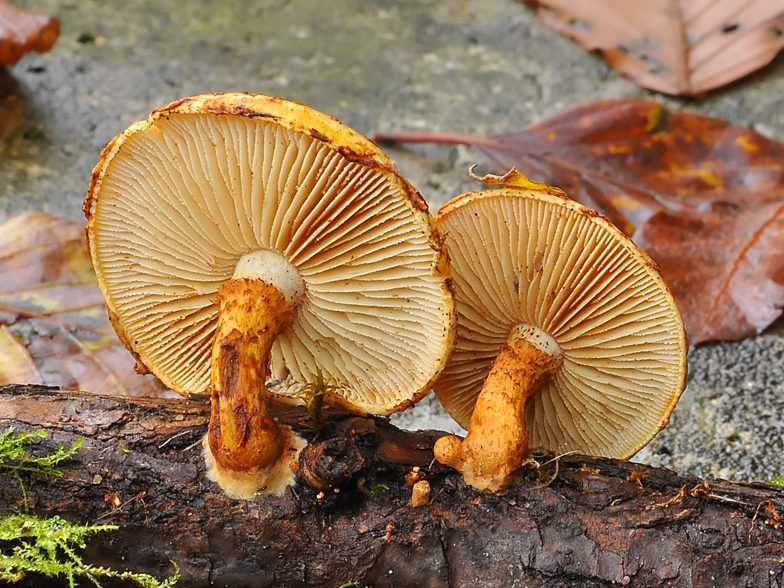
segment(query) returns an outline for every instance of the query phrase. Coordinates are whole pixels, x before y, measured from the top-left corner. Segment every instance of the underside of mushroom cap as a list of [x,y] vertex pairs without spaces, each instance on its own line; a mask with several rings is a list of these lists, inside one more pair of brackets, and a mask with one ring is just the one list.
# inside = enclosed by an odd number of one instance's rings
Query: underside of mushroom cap
[[605,218],[544,185],[541,189],[507,188],[467,194],[450,201],[436,216],[436,226],[446,237],[458,314],[458,339],[449,363],[434,387],[443,405],[461,426],[468,428],[474,405],[496,356],[513,329],[530,326],[551,336],[560,351],[560,367],[529,401],[524,415],[531,449],[556,454],[571,451],[618,458],[630,458],[665,426],[685,386],[687,341],[680,314],[653,261]]
[[453,342],[454,306],[447,283],[448,267],[425,202],[373,143],[332,118],[295,103],[249,94],[215,94],[181,100],[154,111],[146,120],[135,123],[106,146],[92,176],[85,204],[91,255],[114,325],[124,343],[147,369],[184,396],[208,392],[212,338],[218,318],[217,287],[231,279],[240,258],[255,251],[275,251],[299,273],[304,287],[293,327],[273,344],[269,391],[283,400],[291,399],[320,374],[330,382],[324,402],[356,411],[385,414],[400,410],[422,397],[443,367]]

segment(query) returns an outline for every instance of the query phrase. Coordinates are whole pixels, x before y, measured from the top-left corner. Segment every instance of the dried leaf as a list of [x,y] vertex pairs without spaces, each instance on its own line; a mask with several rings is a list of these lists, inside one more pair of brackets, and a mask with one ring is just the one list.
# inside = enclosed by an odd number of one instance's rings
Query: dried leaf
[[139,376],[134,371],[135,362],[119,340],[111,327],[86,247],[83,227],[79,224],[62,220],[37,212],[25,212],[0,225],[0,358],[0,384],[17,383],[37,383],[104,394],[139,396],[156,396],[173,395],[153,376]]
[[779,202],[752,203],[739,207],[727,202],[717,202],[700,210],[684,211],[676,214],[661,212],[650,218],[635,235],[636,244],[648,251],[661,266],[663,277],[672,290],[687,321],[687,327],[695,344],[706,340],[737,339],[760,332],[780,316],[784,298],[784,202],[781,198],[784,193],[778,189]]
[[643,2],[632,2],[628,0],[539,0],[539,14],[546,23],[559,32],[574,39],[588,50],[601,50],[610,65],[643,87],[670,94],[699,94],[732,82],[768,64],[784,46],[784,2],[780,0],[647,0]]
[[26,349],[5,325],[0,325],[0,357],[2,361],[0,368],[0,385],[4,385],[16,383],[44,384],[43,379]]
[[30,12],[0,1],[0,63],[8,66],[16,64],[23,55],[30,51],[46,52],[51,48],[58,37],[60,32],[60,24],[56,18],[49,16]]
[[[534,180],[561,187],[569,196],[603,213],[637,242],[657,262],[680,307],[692,343],[723,339],[739,339],[762,331],[781,314],[784,299],[784,145],[748,129],[716,119],[685,113],[672,113],[655,101],[620,100],[585,103],[522,131],[485,138],[456,137],[453,142],[472,144],[490,159],[501,174],[514,166]],[[376,140],[432,140],[428,135],[377,133]]]

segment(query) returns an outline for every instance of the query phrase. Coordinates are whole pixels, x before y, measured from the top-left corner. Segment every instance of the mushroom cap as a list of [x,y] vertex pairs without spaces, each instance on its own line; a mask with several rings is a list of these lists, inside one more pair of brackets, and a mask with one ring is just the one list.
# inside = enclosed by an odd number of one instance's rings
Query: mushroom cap
[[445,363],[454,341],[454,303],[447,283],[448,265],[426,203],[374,143],[329,116],[283,99],[247,94],[210,94],[167,103],[108,142],[92,175],[84,207],[90,253],[115,329],[139,363],[174,390],[187,396],[209,392],[211,349],[218,318],[217,287],[231,279],[241,256],[257,250],[277,252],[298,271],[305,285],[293,327],[279,336],[272,349],[269,391],[280,400],[292,402],[303,386],[321,376],[329,381],[324,403],[356,411],[385,414],[403,409],[424,396]]
[[451,265],[458,317],[457,341],[449,363],[434,387],[442,404],[461,426],[468,428],[473,408],[493,361],[514,327],[530,324],[554,338],[561,351],[561,366],[527,402],[525,416],[530,449],[557,454],[570,451],[627,459],[649,442],[666,424],[686,384],[688,342],[679,311],[654,262],[609,221],[596,212],[566,198],[561,191],[530,182],[523,189],[510,187],[463,195],[447,203],[435,216],[437,229],[444,234]]

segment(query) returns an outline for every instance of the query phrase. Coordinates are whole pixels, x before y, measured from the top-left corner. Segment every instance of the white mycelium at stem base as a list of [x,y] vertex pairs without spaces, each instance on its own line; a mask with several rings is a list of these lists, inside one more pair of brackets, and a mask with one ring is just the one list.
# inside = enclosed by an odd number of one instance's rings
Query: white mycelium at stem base
[[561,351],[556,341],[542,330],[530,325],[519,325],[513,329],[498,355],[479,395],[471,420],[468,434],[462,443],[456,436],[441,437],[434,446],[435,457],[440,463],[454,468],[462,473],[467,484],[479,489],[501,492],[516,481],[515,474],[521,467],[528,455],[528,435],[525,425],[525,408],[528,398],[538,390],[557,369],[561,360]]
[[220,314],[212,355],[212,407],[210,424],[205,446],[209,477],[220,484],[229,495],[241,498],[250,498],[258,494],[279,493],[294,479],[292,467],[305,443],[287,427],[278,424],[268,410],[265,384],[269,375],[270,352],[276,337],[293,323],[296,307],[305,292],[304,282],[296,269],[279,253],[261,250],[246,254],[238,262],[232,279],[219,288],[218,295]]

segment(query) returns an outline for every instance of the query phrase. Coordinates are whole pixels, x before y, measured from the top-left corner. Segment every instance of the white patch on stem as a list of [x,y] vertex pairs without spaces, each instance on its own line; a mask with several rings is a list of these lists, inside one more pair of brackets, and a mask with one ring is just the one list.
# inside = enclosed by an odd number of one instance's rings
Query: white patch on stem
[[305,284],[297,269],[278,252],[270,250],[258,250],[243,255],[236,265],[233,279],[244,278],[257,279],[276,287],[295,308],[305,293]]
[[541,351],[548,354],[554,358],[559,358],[562,352],[560,347],[554,338],[544,331],[535,326],[526,324],[522,324],[516,326],[509,335],[509,341],[519,338],[524,339]]

